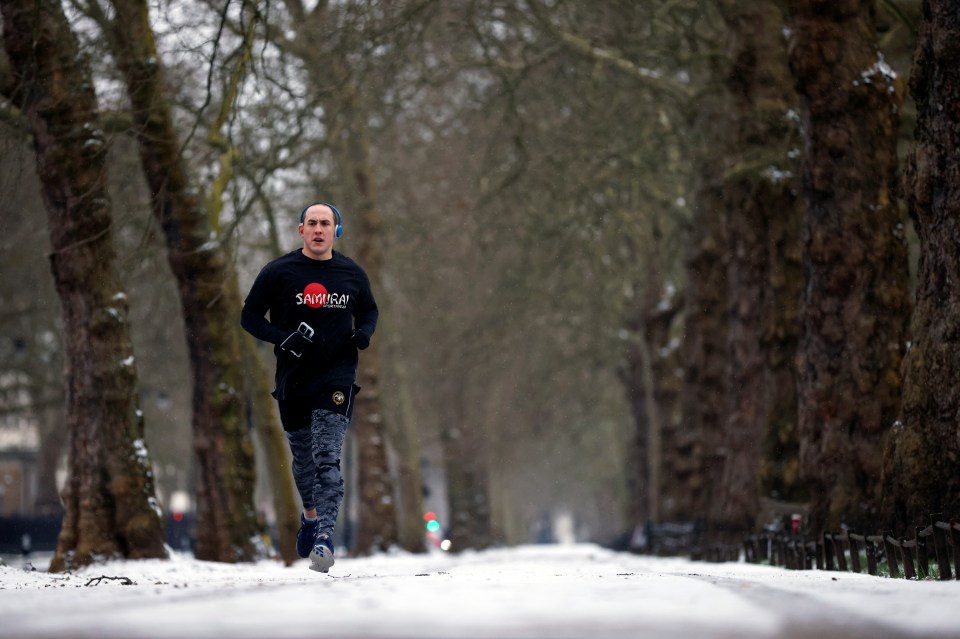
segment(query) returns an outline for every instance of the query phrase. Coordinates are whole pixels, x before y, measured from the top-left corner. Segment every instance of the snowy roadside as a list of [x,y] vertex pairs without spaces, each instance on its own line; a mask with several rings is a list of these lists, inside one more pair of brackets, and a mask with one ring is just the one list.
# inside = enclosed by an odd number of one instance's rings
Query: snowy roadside
[[78,637],[308,637],[650,637],[695,634],[701,637],[960,637],[960,582],[919,582],[825,571],[795,571],[738,563],[712,564],[618,553],[588,544],[520,547],[458,554],[389,554],[366,558],[339,559],[328,576],[308,571],[306,560],[288,568],[273,562],[235,565],[201,562],[179,554],[169,561],[114,562],[69,574],[53,574],[14,567],[0,567],[0,636],[13,638]]

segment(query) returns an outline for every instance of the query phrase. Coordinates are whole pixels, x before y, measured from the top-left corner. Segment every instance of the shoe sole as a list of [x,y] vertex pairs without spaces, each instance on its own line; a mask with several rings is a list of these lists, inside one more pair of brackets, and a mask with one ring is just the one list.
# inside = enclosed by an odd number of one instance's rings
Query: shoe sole
[[312,551],[310,554],[310,558],[311,562],[310,569],[318,572],[327,573],[335,562],[334,557],[332,556],[325,556]]

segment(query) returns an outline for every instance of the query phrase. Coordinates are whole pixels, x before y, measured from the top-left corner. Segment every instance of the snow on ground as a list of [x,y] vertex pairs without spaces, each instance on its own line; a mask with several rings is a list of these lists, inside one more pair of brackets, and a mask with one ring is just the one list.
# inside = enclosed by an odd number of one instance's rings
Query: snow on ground
[[457,554],[396,554],[339,559],[328,575],[310,571],[305,560],[288,567],[272,561],[237,565],[202,562],[181,554],[169,560],[114,562],[87,568],[74,574],[54,574],[13,565],[0,568],[0,637],[13,639],[66,637],[131,638],[245,638],[340,637],[356,638],[607,637],[795,637],[825,639],[836,637],[960,637],[960,582],[911,581],[826,571],[797,571],[740,563],[715,564],[619,553],[588,544],[527,546]]

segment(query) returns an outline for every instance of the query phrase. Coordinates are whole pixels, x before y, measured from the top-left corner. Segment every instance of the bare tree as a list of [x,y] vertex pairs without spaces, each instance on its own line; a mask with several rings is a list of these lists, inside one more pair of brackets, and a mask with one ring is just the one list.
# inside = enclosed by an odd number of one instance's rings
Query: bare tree
[[956,467],[960,454],[960,424],[957,419],[960,402],[957,383],[960,372],[960,234],[957,227],[960,220],[960,192],[956,178],[959,143],[956,98],[960,85],[960,56],[954,44],[960,36],[960,19],[954,3],[941,0],[925,1],[910,86],[918,112],[914,143],[905,166],[904,181],[907,203],[920,239],[920,258],[917,279],[916,303],[911,322],[912,343],[906,354],[903,370],[903,406],[900,420],[892,430],[884,461],[884,521],[902,530],[927,521],[930,513],[960,513],[960,480]]
[[121,291],[114,267],[110,209],[105,170],[106,145],[90,74],[79,56],[77,42],[58,1],[30,2],[6,0],[0,4],[4,20],[4,43],[14,72],[9,97],[23,112],[31,128],[44,202],[47,209],[52,251],[50,259],[63,314],[68,390],[67,425],[70,476],[64,491],[65,515],[51,571],[68,570],[106,557],[165,557],[163,528],[154,494],[152,473],[136,404],[136,370],[130,342],[126,295]]
[[[164,70],[151,27],[147,3],[140,0],[115,0],[108,38],[116,61],[124,75],[133,114],[143,169],[151,193],[153,212],[165,234],[169,264],[178,283],[189,348],[193,385],[194,450],[198,459],[196,556],[203,559],[230,562],[255,559],[259,553],[257,538],[261,530],[252,501],[254,474],[253,454],[243,401],[243,372],[238,321],[240,305],[239,291],[223,247],[212,239],[211,220],[183,154],[170,103],[164,88]],[[96,7],[95,11],[106,24],[105,11]]]
[[878,514],[882,440],[897,418],[900,401],[899,369],[904,352],[907,319],[910,309],[906,247],[901,217],[895,202],[896,143],[903,89],[878,50],[870,0],[793,0],[789,3],[791,34],[789,61],[800,95],[805,154],[802,161],[802,183],[806,209],[801,239],[805,279],[800,310],[801,332],[799,352],[799,427],[802,471],[811,484],[811,520],[814,528],[875,525]]

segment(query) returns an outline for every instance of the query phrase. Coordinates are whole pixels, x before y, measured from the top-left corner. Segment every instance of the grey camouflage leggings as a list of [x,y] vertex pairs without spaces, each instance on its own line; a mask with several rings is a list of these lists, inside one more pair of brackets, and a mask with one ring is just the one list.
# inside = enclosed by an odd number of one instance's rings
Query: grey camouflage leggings
[[349,421],[345,415],[322,409],[312,410],[310,427],[286,433],[292,453],[292,469],[295,483],[306,511],[316,507],[319,523],[318,532],[332,533],[344,495],[344,484],[340,467],[340,455]]

